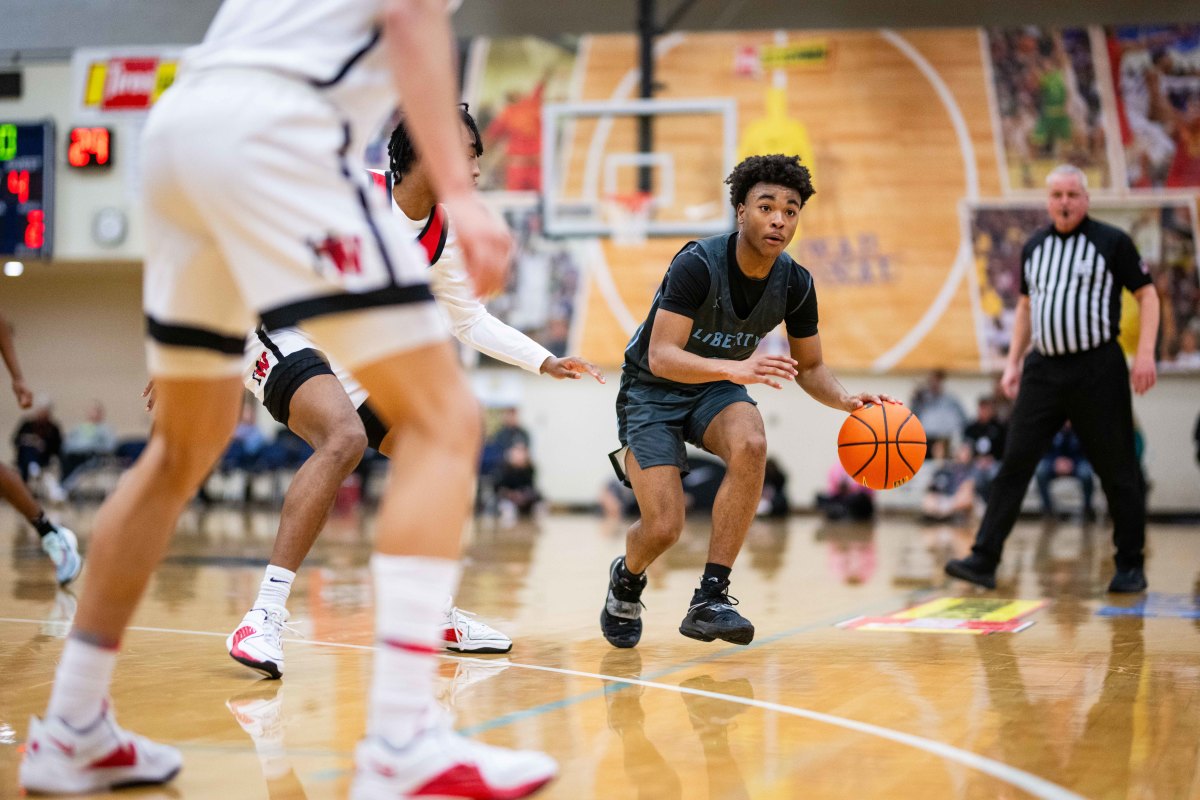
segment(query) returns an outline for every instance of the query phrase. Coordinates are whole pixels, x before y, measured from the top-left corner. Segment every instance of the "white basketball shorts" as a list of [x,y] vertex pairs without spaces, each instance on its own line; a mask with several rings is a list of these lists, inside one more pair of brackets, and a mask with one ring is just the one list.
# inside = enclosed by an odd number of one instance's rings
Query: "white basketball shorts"
[[268,331],[296,325],[310,333],[323,351],[350,369],[389,355],[448,338],[428,287],[425,261],[409,230],[389,211],[384,198],[367,186],[367,174],[356,155],[348,153],[351,130],[317,89],[295,78],[254,69],[217,69],[187,74],[156,103],[143,137],[146,244],[144,303],[149,337],[148,356],[152,376],[221,377],[239,374],[246,334],[261,322]]

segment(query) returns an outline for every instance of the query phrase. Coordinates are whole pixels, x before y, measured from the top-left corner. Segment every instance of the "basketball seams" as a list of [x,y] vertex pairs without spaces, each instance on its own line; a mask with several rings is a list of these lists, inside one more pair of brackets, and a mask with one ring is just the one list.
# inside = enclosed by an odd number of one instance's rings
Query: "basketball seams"
[[[872,403],[849,415],[846,420],[854,419],[871,434],[871,440],[867,440],[864,432],[845,422],[839,437],[838,450],[871,445],[872,451],[864,457],[861,450],[855,451],[847,450],[841,464],[855,481],[870,488],[883,489],[895,488],[910,479],[919,471],[921,460],[916,452],[911,460],[903,451],[904,446],[923,447],[927,444],[924,438],[903,438],[906,434],[911,437],[923,434],[919,420],[912,427],[907,424],[916,417],[911,410],[902,406],[900,410],[905,412],[901,418],[888,420],[887,407]],[[891,451],[894,447],[897,457],[897,472],[904,474],[903,478],[892,482]],[[873,466],[881,445],[884,451],[884,463],[879,466]],[[882,437],[875,427],[877,424],[882,426]],[[859,439],[859,441],[840,441],[843,439]]]
[[905,457],[902,450],[899,445],[903,443],[911,443],[915,444],[918,442],[901,442],[899,439],[902,430],[914,416],[910,409],[909,414],[896,430],[897,435],[896,448],[898,456],[910,472],[915,475],[916,471]]
[[891,447],[888,441],[888,423],[886,406],[881,403],[880,410],[882,415],[884,431],[884,452],[885,458],[883,486],[887,489],[890,466],[890,451]]
[[878,452],[879,443],[878,436],[873,427],[865,421],[855,416],[851,415],[848,419],[854,420],[863,426],[872,434],[873,442],[856,442],[849,445],[843,445],[839,443],[839,450],[842,446],[863,445],[870,445],[875,448],[872,453],[856,471],[850,475],[855,480],[873,461]]
[[872,426],[870,424],[858,417],[852,415],[847,418],[857,422],[862,425],[870,431],[877,445],[878,442],[878,437]]

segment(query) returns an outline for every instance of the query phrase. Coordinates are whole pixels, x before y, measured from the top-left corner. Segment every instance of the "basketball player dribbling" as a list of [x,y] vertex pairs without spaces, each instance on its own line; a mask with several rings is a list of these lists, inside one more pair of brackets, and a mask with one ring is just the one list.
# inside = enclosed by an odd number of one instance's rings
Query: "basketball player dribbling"
[[[689,243],[673,258],[647,316],[626,349],[617,409],[621,448],[609,456],[620,479],[633,489],[642,516],[628,531],[625,552],[610,564],[607,598],[600,617],[601,633],[616,648],[636,647],[642,634],[641,601],[648,566],[678,540],[684,526],[685,504],[681,478],[687,471],[685,441],[718,455],[728,467],[712,509],[713,524],[705,570],[678,631],[700,641],[721,640],[744,646],[752,641],[755,627],[734,608],[737,601],[728,595],[731,571],[762,497],[767,445],[762,417],[744,386],[761,383],[777,389],[790,379],[823,405],[850,412],[868,403],[897,402],[886,394],[848,394],[823,360],[813,277],[785,252],[797,228],[800,211],[814,192],[809,173],[796,156],[770,155],[743,159],[726,180],[737,219],[738,230]],[[758,349],[759,341],[782,323],[786,325],[791,356],[774,355]]]
[[410,236],[368,188],[360,155],[364,141],[384,120],[400,92],[441,201],[458,226],[459,243],[477,294],[502,289],[511,239],[474,191],[459,149],[451,34],[444,0],[225,0],[202,43],[185,54],[177,83],[156,103],[143,134],[147,251],[144,292],[150,372],[156,383],[155,421],[147,448],[97,513],[86,585],[43,718],[31,721],[20,771],[20,785],[35,792],[76,793],[170,780],[183,765],[180,751],[119,728],[107,696],[120,640],[183,509],[224,448],[234,428],[243,388],[240,373],[245,334],[259,321],[270,330],[298,324],[363,384],[392,430],[395,459],[422,468],[392,471],[379,511],[372,569],[376,594],[376,642],[366,738],[357,746],[354,798],[447,794],[479,798],[526,797],[553,778],[558,766],[545,754],[489,747],[457,735],[434,701],[433,683],[444,596],[452,594],[459,576],[460,537],[470,503],[480,432],[479,414],[448,341]]
[[[343,367],[326,359],[303,330],[293,327],[268,332],[261,327],[248,338],[243,382],[276,419],[314,447],[313,455],[297,473],[286,495],[274,547],[255,602],[225,644],[234,659],[275,679],[281,676],[284,665],[282,634],[288,615],[286,605],[296,572],[323,527],[339,487],[358,462],[367,445],[390,456],[393,442],[365,390]],[[594,365],[578,357],[557,357],[529,337],[492,316],[474,294],[463,266],[454,227],[437,199],[426,159],[420,158],[403,121],[394,128],[389,143],[392,195],[398,211],[409,224],[430,266],[431,290],[457,339],[483,353],[536,374],[577,379],[587,373],[603,384],[603,377]],[[505,653],[512,649],[511,639],[468,613],[457,609],[447,596],[441,632],[441,646],[458,653]],[[483,144],[475,121],[465,104],[459,105],[461,139],[472,181],[477,181]]]

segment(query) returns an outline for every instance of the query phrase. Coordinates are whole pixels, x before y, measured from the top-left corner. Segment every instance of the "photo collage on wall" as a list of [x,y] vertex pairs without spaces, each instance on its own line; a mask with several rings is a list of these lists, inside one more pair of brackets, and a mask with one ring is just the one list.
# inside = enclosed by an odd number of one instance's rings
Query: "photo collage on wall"
[[[1032,26],[985,31],[993,117],[1006,200],[973,204],[968,213],[979,293],[981,361],[985,369],[999,366],[1007,352],[1018,291],[1021,249],[1028,236],[1046,224],[1043,196],[1046,174],[1058,164],[1071,163],[1087,174],[1093,217],[1120,227],[1132,236],[1154,281],[1163,311],[1157,354],[1162,371],[1200,371],[1200,280],[1196,265],[1197,201],[1200,196],[1200,25],[1049,29]],[[1122,345],[1129,354],[1137,344],[1137,304],[1127,293],[1123,304]]]

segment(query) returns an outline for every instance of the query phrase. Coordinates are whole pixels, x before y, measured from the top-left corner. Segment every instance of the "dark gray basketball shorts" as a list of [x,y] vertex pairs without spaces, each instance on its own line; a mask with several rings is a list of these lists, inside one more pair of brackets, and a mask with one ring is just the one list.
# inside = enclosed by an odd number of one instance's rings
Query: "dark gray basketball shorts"
[[625,449],[631,449],[641,469],[665,465],[677,466],[685,476],[688,471],[685,441],[703,449],[703,439],[708,426],[719,413],[733,403],[744,402],[757,405],[744,386],[724,381],[689,386],[647,383],[623,374],[616,404],[619,437],[622,447],[608,455],[619,480],[629,485],[624,469]]

